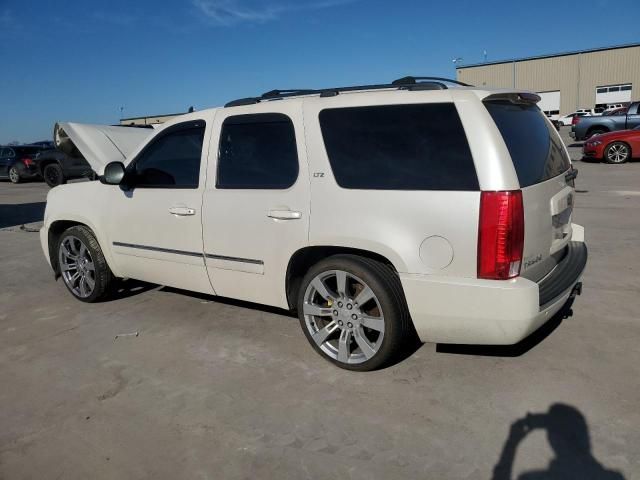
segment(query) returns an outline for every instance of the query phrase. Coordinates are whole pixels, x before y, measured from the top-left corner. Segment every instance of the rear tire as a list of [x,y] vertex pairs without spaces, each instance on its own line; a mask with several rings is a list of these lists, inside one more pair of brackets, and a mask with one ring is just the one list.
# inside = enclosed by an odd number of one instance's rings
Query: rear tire
[[377,261],[358,256],[341,254],[329,257],[310,268],[302,281],[298,296],[297,309],[302,329],[310,344],[322,357],[341,368],[356,371],[366,371],[378,369],[391,364],[416,337],[398,276],[391,268]]
[[53,188],[62,184],[66,183],[66,179],[64,176],[62,168],[56,163],[51,163],[46,165],[43,171],[43,176],[46,183],[49,187]]
[[626,143],[620,142],[612,142],[605,150],[604,155],[604,159],[606,163],[613,164],[621,164],[626,162],[631,156],[631,151],[630,147]]
[[75,298],[83,302],[92,303],[106,298],[110,292],[115,278],[109,267],[93,232],[85,226],[79,225],[65,230],[59,238],[56,250],[58,257],[58,264],[65,286]]
[[12,166],[9,171],[9,178],[12,183],[16,184],[20,183],[22,179],[21,178],[19,173],[16,167]]

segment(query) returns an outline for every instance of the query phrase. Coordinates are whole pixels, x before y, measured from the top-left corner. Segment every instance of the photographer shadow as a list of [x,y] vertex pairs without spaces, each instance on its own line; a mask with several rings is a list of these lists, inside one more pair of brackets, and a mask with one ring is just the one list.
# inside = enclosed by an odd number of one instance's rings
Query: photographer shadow
[[593,480],[624,480],[624,476],[620,472],[609,470],[602,466],[592,454],[588,426],[585,418],[580,411],[569,405],[557,403],[552,405],[548,412],[539,414],[529,414],[513,423],[498,462],[494,468],[492,480],[511,480],[514,461],[518,446],[531,431],[538,429],[546,430],[547,438],[555,456],[550,462],[547,469],[524,472],[517,477],[520,480],[551,480],[570,479]]

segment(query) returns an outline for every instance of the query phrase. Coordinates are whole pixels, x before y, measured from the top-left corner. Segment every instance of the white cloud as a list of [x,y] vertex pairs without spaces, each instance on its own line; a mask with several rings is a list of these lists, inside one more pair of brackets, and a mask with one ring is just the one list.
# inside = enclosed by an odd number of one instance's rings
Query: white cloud
[[351,3],[357,0],[319,0],[302,3],[276,3],[269,0],[254,1],[242,0],[192,0],[193,4],[208,21],[217,26],[228,26],[241,23],[264,23],[278,19],[284,14],[296,11],[315,10],[333,7]]

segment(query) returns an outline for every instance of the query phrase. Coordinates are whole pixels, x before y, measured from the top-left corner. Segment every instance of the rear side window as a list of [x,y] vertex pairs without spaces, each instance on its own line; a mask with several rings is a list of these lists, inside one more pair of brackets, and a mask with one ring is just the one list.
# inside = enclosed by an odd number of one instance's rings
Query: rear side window
[[293,123],[287,115],[276,113],[231,116],[225,119],[221,131],[219,147],[218,165],[216,187],[220,189],[285,189],[291,187],[297,179],[299,169],[295,133]]
[[391,105],[347,108],[325,109],[318,116],[327,153],[337,183],[343,188],[358,189],[403,190],[478,190],[479,186],[473,160],[460,118],[453,103],[435,103],[427,104]]
[[35,155],[42,150],[41,148],[37,147],[15,147],[14,149],[17,155]]
[[553,126],[549,124],[537,106],[528,104],[515,104],[508,102],[485,102],[485,105],[499,130],[506,144],[513,162],[521,188],[539,183],[564,173],[570,166],[570,160],[564,149],[563,143]]

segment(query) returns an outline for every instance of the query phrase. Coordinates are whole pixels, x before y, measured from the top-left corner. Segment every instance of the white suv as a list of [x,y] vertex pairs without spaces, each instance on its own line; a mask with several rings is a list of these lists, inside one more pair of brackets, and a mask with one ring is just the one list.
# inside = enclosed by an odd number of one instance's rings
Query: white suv
[[100,176],[100,181],[64,185],[49,192],[41,239],[45,255],[70,292],[81,301],[93,302],[107,294],[115,278],[130,278],[298,311],[302,330],[318,353],[338,366],[354,370],[368,370],[388,365],[416,334],[425,342],[480,344],[514,344],[548,321],[578,291],[587,256],[583,228],[571,223],[575,176],[565,147],[555,129],[535,105],[540,97],[526,92],[468,87],[449,80],[408,76],[391,84],[317,90],[277,91],[229,103],[226,107],[185,114],[154,130],[61,123],[55,127],[55,141],[65,151],[79,150]]

